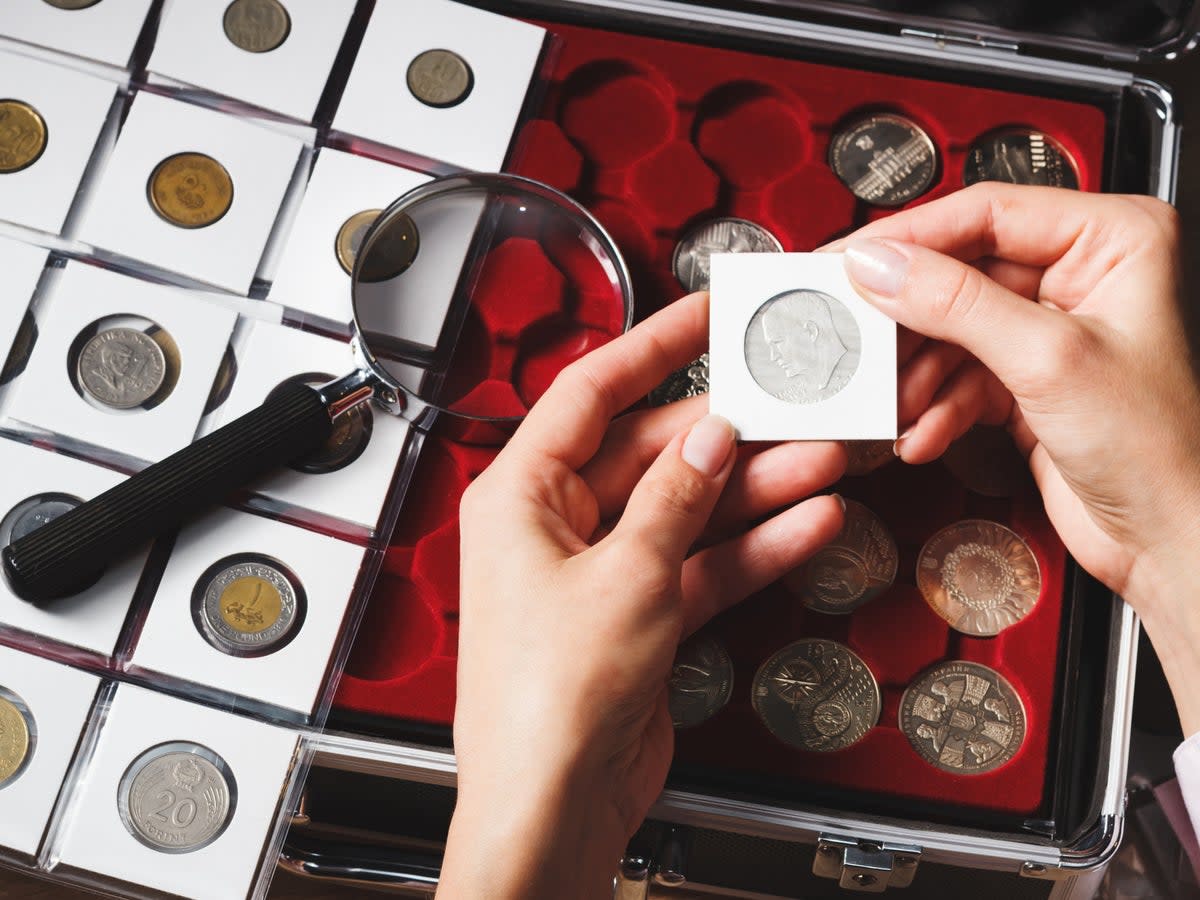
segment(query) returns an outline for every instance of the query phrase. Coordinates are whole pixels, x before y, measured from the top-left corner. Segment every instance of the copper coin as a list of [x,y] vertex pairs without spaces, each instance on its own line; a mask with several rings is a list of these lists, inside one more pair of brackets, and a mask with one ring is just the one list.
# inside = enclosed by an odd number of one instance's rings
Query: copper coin
[[264,53],[274,50],[284,43],[290,34],[291,22],[288,11],[279,0],[235,0],[226,9],[223,20],[223,26],[227,37],[236,46],[251,53]]
[[998,523],[984,520],[964,520],[943,529],[930,538],[920,553],[917,568],[917,584],[929,606],[956,630],[974,636],[993,636],[1024,618],[1037,604],[1041,587],[1040,571],[1036,558],[1024,540],[1010,529]]
[[1013,128],[990,133],[977,140],[970,148],[964,168],[963,180],[967,186],[982,181],[997,181],[1015,184],[1039,185],[1078,189],[1079,185],[1078,173],[1067,151],[1056,141],[1044,133],[1029,129]]
[[0,100],[0,174],[14,173],[29,167],[42,156],[48,141],[48,129],[40,113],[30,105],[17,99]]
[[694,635],[682,644],[677,650],[669,682],[669,709],[675,728],[692,727],[710,719],[728,703],[732,693],[734,671],[731,660],[724,647],[710,635]]
[[967,488],[980,495],[997,498],[1012,497],[1032,486],[1033,481],[1028,465],[1021,455],[1007,429],[1003,427],[977,425],[951,444],[941,458],[943,465]]
[[935,146],[927,133],[912,121],[899,115],[882,113],[862,117],[850,123],[834,136],[829,153],[829,162],[834,172],[857,197],[874,205],[890,207],[902,205],[926,192],[932,184],[937,170],[937,154]]
[[895,540],[879,518],[863,504],[847,499],[843,527],[830,543],[816,553],[801,567],[784,578],[784,583],[800,596],[805,606],[815,611],[830,614],[848,614],[886,591],[895,581],[899,559]]
[[887,440],[848,440],[842,442],[847,454],[847,466],[845,474],[849,476],[864,476],[893,461],[897,458],[894,451],[894,442]]
[[955,661],[937,665],[923,674],[906,689],[899,709],[899,726],[919,755],[930,764],[944,771],[961,775],[983,774],[999,768],[1011,760],[1022,746],[1026,732],[1026,717],[1022,702],[1010,683],[996,671],[973,662]]
[[151,174],[148,185],[149,200],[156,213],[167,222],[180,227],[192,229],[206,227],[220,220],[232,207],[234,186],[229,172],[216,160],[202,153],[187,152],[174,155],[159,163]]
[[474,86],[474,74],[467,62],[456,53],[443,49],[432,49],[418,55],[411,63],[407,71],[407,83],[410,91],[415,98],[426,105],[437,108],[446,108],[455,106],[466,100]]
[[752,689],[753,706],[766,726],[781,741],[803,750],[819,752],[843,750],[860,740],[877,724],[881,709],[881,695],[875,678],[862,659],[845,645],[828,640],[804,639],[784,647],[763,663],[756,674]]

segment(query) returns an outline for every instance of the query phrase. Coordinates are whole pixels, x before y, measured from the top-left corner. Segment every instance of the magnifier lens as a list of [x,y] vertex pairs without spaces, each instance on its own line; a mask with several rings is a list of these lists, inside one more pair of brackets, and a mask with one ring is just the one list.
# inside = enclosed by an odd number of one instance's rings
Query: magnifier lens
[[439,410],[469,419],[508,420],[523,417],[563,367],[628,329],[632,316],[632,297],[625,265],[608,235],[573,201],[542,185],[509,175],[465,175],[441,180],[409,194],[383,213],[366,237],[355,261],[354,312],[362,347],[400,390]]

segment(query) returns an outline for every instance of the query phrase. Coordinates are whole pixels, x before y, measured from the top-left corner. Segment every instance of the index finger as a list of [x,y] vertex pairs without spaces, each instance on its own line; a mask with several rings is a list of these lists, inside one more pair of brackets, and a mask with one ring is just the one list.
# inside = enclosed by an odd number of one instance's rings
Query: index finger
[[534,461],[551,457],[575,471],[596,453],[611,420],[662,382],[670,373],[696,359],[707,348],[709,295],[701,291],[677,301],[624,334],[565,368],[530,412],[507,446]]

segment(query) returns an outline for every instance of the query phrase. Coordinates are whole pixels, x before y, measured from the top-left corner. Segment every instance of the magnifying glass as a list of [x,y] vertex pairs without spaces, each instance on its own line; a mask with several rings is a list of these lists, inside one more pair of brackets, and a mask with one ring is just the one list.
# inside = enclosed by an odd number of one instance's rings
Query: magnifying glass
[[612,238],[584,208],[552,188],[521,177],[502,174],[464,174],[433,180],[404,195],[376,217],[355,253],[352,280],[354,372],[319,388],[292,382],[275,391],[262,406],[3,548],[3,567],[15,594],[39,606],[88,588],[109,564],[266,472],[313,453],[330,437],[335,419],[370,401],[425,431],[445,429],[453,439],[497,443],[512,432],[561,367],[629,329],[634,314],[629,273]]

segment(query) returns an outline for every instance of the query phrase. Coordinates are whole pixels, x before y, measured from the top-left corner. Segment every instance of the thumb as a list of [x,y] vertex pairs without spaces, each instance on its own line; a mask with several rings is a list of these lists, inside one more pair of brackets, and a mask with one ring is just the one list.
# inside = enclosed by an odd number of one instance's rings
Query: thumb
[[920,334],[961,346],[975,356],[1014,392],[1027,393],[1033,385],[1031,374],[1044,368],[1037,363],[1053,359],[1072,324],[1067,316],[1006,289],[969,264],[920,246],[889,239],[857,239],[845,246],[845,268],[858,293],[890,318]]
[[636,485],[612,536],[653,548],[665,559],[681,563],[689,549],[702,533],[728,479],[735,460],[735,435],[732,425],[725,418],[710,415],[697,422],[687,433],[672,440]]

